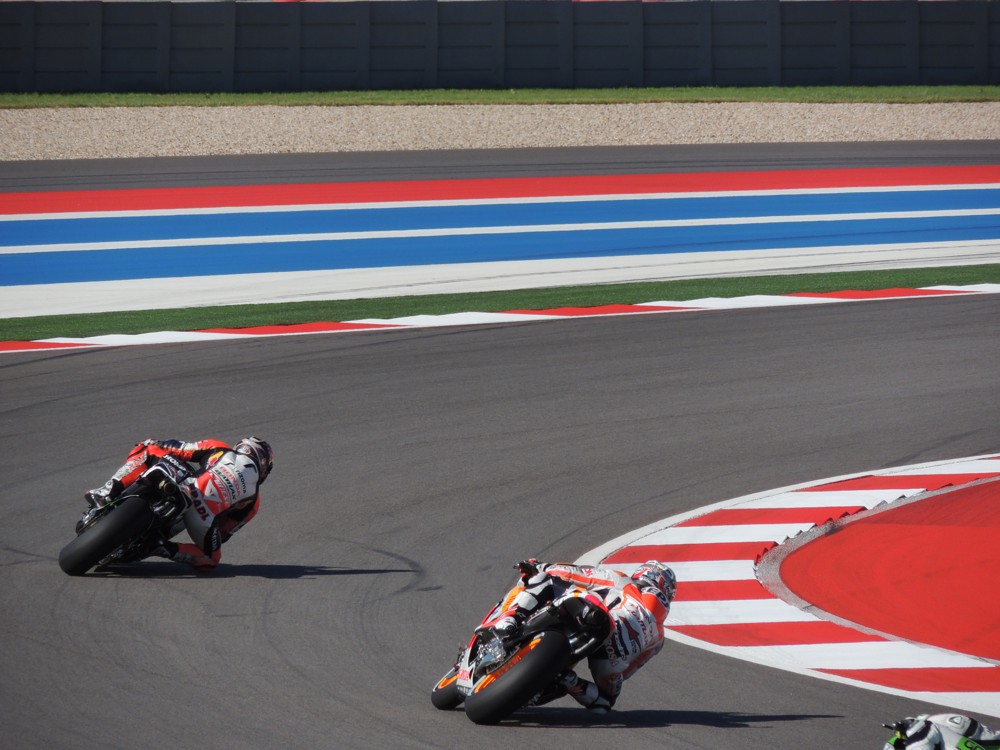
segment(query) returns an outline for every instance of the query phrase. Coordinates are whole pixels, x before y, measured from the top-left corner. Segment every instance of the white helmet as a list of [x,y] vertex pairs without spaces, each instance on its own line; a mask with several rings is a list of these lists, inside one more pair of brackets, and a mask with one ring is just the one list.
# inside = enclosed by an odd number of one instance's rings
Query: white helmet
[[240,440],[234,447],[234,452],[246,455],[253,461],[258,470],[259,483],[263,483],[273,467],[273,451],[268,443],[256,437],[251,436]]
[[648,561],[641,566],[632,574],[631,578],[640,589],[652,589],[659,594],[665,605],[669,607],[674,597],[676,586],[676,578],[671,568],[657,561]]

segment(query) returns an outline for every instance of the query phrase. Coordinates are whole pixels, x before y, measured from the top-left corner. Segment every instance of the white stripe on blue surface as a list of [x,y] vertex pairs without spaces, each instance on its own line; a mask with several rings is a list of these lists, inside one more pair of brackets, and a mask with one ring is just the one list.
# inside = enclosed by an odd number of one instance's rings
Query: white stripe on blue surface
[[530,224],[526,225],[449,227],[420,229],[316,233],[218,236],[147,240],[0,246],[0,255],[35,253],[96,251],[138,249],[161,249],[187,247],[209,247],[309,242],[341,242],[357,240],[399,239],[573,232],[618,231],[641,229],[737,226],[831,222],[854,222],[889,219],[896,220],[991,216],[1000,216],[1000,208],[928,211],[872,212],[866,213],[793,215],[699,219],[609,222],[583,222],[556,224]]

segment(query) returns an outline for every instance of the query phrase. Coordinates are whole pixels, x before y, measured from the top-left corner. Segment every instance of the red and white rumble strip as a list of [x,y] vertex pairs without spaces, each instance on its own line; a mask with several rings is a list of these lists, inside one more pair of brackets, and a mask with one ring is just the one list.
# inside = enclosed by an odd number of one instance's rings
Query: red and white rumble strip
[[659,301],[635,304],[617,304],[600,306],[495,312],[467,312],[437,315],[421,315],[395,318],[236,328],[221,328],[190,331],[163,331],[131,335],[117,334],[80,338],[55,338],[33,341],[0,341],[0,353],[80,348],[128,346],[173,343],[185,343],[258,337],[338,333],[366,330],[482,325],[602,316],[686,312],[837,303],[856,301],[938,297],[1000,293],[1000,283],[961,286],[937,286],[915,289],[893,289],[776,295],[759,295],[730,298],[709,298],[681,301]]
[[[982,714],[1000,717],[1000,665],[994,660],[908,641],[822,618],[805,609],[807,602],[788,603],[760,583],[760,562],[789,540],[818,526],[869,509],[947,487],[1000,476],[1000,453],[837,477],[737,498],[665,519],[608,542],[580,557],[579,564],[605,564],[629,572],[649,558],[670,562],[678,577],[678,591],[667,625],[675,641],[768,666]],[[947,592],[926,592],[922,606],[946,606]]]

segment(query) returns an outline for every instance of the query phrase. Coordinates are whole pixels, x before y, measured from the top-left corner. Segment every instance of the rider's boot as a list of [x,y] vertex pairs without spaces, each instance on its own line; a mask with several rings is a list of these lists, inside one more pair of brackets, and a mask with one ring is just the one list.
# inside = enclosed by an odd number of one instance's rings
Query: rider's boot
[[608,713],[611,708],[610,702],[599,694],[597,685],[587,680],[581,679],[571,670],[563,674],[560,678],[561,685],[566,689],[568,694],[581,705],[594,713],[603,714]]
[[186,563],[199,572],[209,572],[215,568],[221,558],[221,549],[217,548],[211,553],[207,553],[195,544],[183,543],[175,545],[177,551],[169,558],[175,562]]
[[516,611],[506,615],[498,620],[492,628],[503,641],[509,642],[517,639],[521,634],[525,617],[521,611]]
[[102,487],[93,489],[85,493],[84,497],[91,509],[103,507],[120,495],[123,489],[122,482],[116,478],[109,479]]

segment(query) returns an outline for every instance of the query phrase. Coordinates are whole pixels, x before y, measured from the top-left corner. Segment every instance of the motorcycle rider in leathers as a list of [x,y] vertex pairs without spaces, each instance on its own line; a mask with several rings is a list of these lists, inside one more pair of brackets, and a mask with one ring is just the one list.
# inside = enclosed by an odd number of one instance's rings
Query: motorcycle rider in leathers
[[961,748],[989,750],[1000,748],[1000,733],[992,730],[972,717],[959,714],[942,714],[930,715],[925,714],[914,717],[909,717],[885,727],[896,730],[896,735],[883,746],[890,750],[948,750],[952,748]]
[[[273,452],[267,442],[255,437],[240,439],[233,447],[219,440],[210,439],[193,442],[148,439],[136,445],[129,454],[125,463],[104,486],[85,492],[85,498],[92,508],[100,507],[117,497],[161,457],[168,455],[188,463],[194,472],[178,486],[186,500],[187,508],[183,514],[183,525],[194,543],[177,543],[164,539],[155,540],[147,554],[188,564],[200,571],[212,570],[221,559],[221,545],[255,516],[260,506],[259,486],[267,478],[273,465]],[[170,531],[176,533],[180,531],[179,525]]]
[[630,576],[612,569],[528,560],[517,564],[521,574],[520,588],[516,588],[508,595],[507,608],[492,628],[504,639],[516,638],[520,634],[523,623],[533,612],[576,586],[601,597],[608,608],[614,628],[608,640],[587,659],[594,682],[581,678],[571,669],[561,676],[560,682],[570,696],[583,706],[597,713],[606,713],[616,703],[624,682],[661,650],[664,643],[664,625],[675,591],[676,579],[672,570],[662,563],[651,561],[641,566]]

